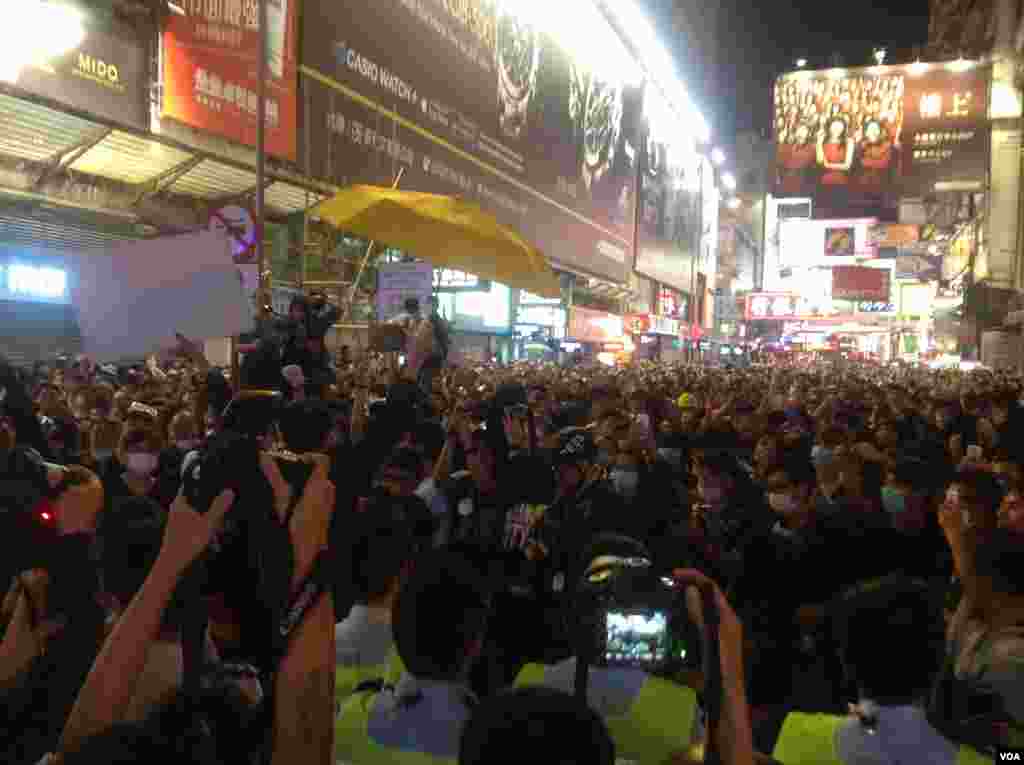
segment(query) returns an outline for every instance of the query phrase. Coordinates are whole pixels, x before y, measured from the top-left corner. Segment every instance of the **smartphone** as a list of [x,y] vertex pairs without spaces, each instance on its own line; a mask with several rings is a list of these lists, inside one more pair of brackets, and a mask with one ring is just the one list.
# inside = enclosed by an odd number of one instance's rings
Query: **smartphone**
[[605,614],[605,643],[604,658],[607,666],[646,668],[663,665],[673,659],[682,660],[687,656],[684,647],[675,644],[669,630],[669,615],[667,611],[657,609],[647,610],[619,610],[609,609]]

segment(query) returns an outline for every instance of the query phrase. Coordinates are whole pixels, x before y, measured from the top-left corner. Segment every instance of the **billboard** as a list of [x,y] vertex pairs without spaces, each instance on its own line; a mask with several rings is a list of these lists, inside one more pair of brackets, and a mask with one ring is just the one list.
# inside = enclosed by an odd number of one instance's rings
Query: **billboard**
[[[163,115],[193,127],[250,146],[256,144],[258,96],[259,3],[254,0],[215,2],[207,0],[180,0],[183,15],[168,14],[163,34]],[[268,26],[266,122],[265,146],[268,153],[290,161],[296,158],[297,90],[297,0],[266,0]]]
[[582,342],[600,343],[621,340],[625,329],[622,317],[602,311],[574,306],[569,309],[569,323],[567,329],[567,337]]
[[402,168],[401,188],[460,196],[478,203],[527,238],[557,262],[617,281],[625,280],[633,243],[635,171],[640,149],[641,89],[587,70],[546,33],[510,14],[510,4],[486,0],[389,0],[371,5],[359,0],[337,0],[304,17],[302,58],[304,121],[311,127],[302,135],[308,174],[342,185],[356,182],[389,185]]
[[779,196],[811,196],[822,217],[836,217],[882,209],[895,210],[901,196],[922,196],[935,192],[937,184],[983,183],[987,177],[990,145],[987,123],[990,68],[955,62],[949,65],[919,65],[793,73],[779,79],[775,84],[774,119],[776,146],[774,193]]
[[404,304],[407,299],[416,298],[422,308],[429,306],[434,284],[434,270],[430,263],[391,263],[378,266],[378,287],[376,295],[378,321],[387,321],[404,312]]
[[832,299],[841,300],[888,303],[890,296],[890,285],[891,275],[889,269],[875,268],[859,266],[837,266],[832,268]]
[[[84,25],[84,38],[79,46],[61,55],[25,66],[19,70],[13,83],[23,90],[53,100],[113,122],[144,130],[149,130],[148,95],[148,65],[145,45],[132,28],[118,23],[104,24],[88,19]],[[17,26],[20,18],[15,13],[4,22]]]
[[842,257],[869,259],[877,257],[879,251],[872,241],[870,233],[876,219],[806,220],[796,219],[780,221],[778,243],[779,251],[779,265],[783,267],[803,267],[815,265],[832,265],[831,260]]

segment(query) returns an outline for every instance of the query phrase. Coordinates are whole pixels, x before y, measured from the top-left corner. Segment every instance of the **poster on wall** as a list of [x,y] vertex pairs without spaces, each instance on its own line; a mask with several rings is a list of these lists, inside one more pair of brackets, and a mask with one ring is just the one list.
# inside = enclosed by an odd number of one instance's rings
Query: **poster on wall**
[[837,266],[832,269],[832,298],[836,300],[889,303],[891,272],[887,269],[857,266]]
[[[168,14],[163,33],[163,115],[198,129],[250,146],[256,144],[258,96],[259,4],[256,0],[236,0],[229,2],[202,0],[180,0],[181,14]],[[266,124],[265,147],[271,155],[294,161],[296,156],[297,92],[297,24],[299,0],[266,0],[268,26]]]
[[599,76],[579,65],[554,39],[513,15],[514,4],[472,0],[457,3],[402,0],[368,4],[363,0],[341,0],[320,6],[319,13],[304,15],[302,83],[309,143],[299,154],[309,157],[308,174],[342,185],[355,182],[389,185],[403,168],[402,188],[464,197],[478,203],[556,260],[618,282],[625,281],[633,240],[635,171],[640,152],[641,89]]
[[378,266],[377,320],[383,322],[391,319],[403,312],[405,300],[413,298],[417,299],[422,308],[430,305],[430,299],[433,293],[434,269],[430,263],[391,263]]
[[850,225],[841,227],[825,227],[825,255],[831,257],[851,257],[855,255],[856,249],[856,229]]
[[778,79],[774,89],[776,149],[774,191],[777,196],[810,196],[826,218],[874,210],[896,210],[901,196],[925,196],[934,192],[938,183],[984,183],[988,173],[990,145],[987,123],[990,67],[967,64],[963,67],[935,64],[793,73]]

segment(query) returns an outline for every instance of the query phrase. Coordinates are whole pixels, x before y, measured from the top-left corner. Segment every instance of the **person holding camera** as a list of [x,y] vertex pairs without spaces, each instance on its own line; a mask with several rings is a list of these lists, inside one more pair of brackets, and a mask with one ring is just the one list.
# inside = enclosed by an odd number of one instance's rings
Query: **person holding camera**
[[[773,756],[787,765],[854,765],[861,763],[892,765],[905,762],[926,762],[935,765],[978,765],[989,760],[970,747],[958,747],[928,721],[924,703],[941,660],[943,644],[942,605],[927,583],[897,574],[853,588],[842,595],[831,606],[844,670],[859,697],[847,716],[792,712],[785,718]],[[884,635],[884,650],[878,650],[877,638]]]

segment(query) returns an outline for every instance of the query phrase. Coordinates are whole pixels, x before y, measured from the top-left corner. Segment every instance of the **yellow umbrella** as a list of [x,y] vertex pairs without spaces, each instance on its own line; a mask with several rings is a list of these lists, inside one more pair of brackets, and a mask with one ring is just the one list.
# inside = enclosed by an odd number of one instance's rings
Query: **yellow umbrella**
[[556,298],[561,296],[558,281],[543,254],[476,204],[459,198],[355,184],[314,208],[313,214],[347,232],[403,250],[438,267],[459,270],[545,297]]

